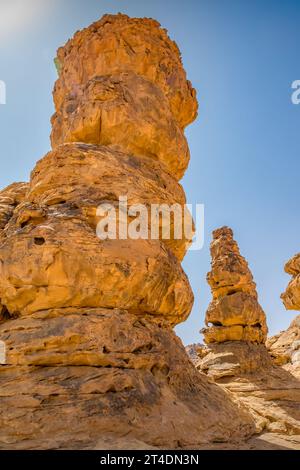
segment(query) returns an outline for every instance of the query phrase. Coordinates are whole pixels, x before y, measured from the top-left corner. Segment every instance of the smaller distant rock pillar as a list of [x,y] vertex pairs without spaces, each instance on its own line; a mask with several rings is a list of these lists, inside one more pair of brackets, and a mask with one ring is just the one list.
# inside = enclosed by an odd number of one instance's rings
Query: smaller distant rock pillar
[[252,274],[244,257],[240,253],[239,248],[236,242],[233,238],[233,231],[228,227],[223,227],[213,231],[213,238],[210,249],[212,258],[211,269],[207,276],[207,280],[211,288],[213,298],[208,308],[205,321],[207,326],[202,332],[206,343],[222,343],[228,341],[243,341],[255,343],[265,343],[267,333],[266,316],[258,301],[256,289]]

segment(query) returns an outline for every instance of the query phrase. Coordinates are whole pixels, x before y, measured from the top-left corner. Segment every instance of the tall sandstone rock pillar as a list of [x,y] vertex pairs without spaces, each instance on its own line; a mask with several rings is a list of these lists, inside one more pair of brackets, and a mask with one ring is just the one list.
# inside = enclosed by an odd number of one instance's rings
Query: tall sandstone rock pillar
[[183,175],[190,159],[183,128],[195,119],[197,112],[195,92],[186,78],[178,48],[156,21],[149,19],[132,19],[124,15],[107,16],[78,33],[59,50],[56,62],[59,74],[54,91],[55,114],[52,119],[52,150],[38,162],[31,175],[29,185],[18,184],[1,192],[0,279],[1,316],[0,337],[2,347],[0,373],[0,448],[94,448],[107,445],[136,446],[145,444],[170,447],[194,445],[216,439],[237,439],[253,433],[253,423],[249,415],[233,402],[227,393],[210,383],[194,369],[172,327],[186,318],[192,308],[193,296],[187,277],[179,264],[191,241],[189,237],[179,239],[121,238],[101,240],[95,233],[99,218],[97,208],[101,202],[117,205],[120,197],[126,196],[128,205],[175,204],[184,207],[185,195],[178,181]]

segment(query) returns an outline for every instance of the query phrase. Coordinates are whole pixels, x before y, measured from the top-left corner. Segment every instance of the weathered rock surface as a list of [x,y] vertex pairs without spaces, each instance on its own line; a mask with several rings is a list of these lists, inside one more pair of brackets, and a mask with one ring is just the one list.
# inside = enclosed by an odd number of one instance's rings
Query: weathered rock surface
[[[9,234],[0,247],[0,294],[1,302],[11,315],[25,315],[44,309],[60,307],[92,307],[125,308],[131,311],[143,312],[155,315],[164,315],[169,318],[171,324],[175,324],[186,318],[192,307],[193,295],[186,276],[176,258],[170,254],[159,240],[99,240],[95,232],[88,224],[76,217],[76,211],[66,209],[58,211],[56,205],[41,214],[40,209],[31,208],[29,224],[20,229],[20,223],[7,228]],[[22,208],[18,215],[23,220]],[[33,218],[37,213],[37,219]]]
[[170,329],[153,322],[150,318],[130,314],[125,311],[101,309],[55,309],[24,317],[8,320],[0,326],[0,338],[7,343],[7,365],[0,367],[0,390],[1,400],[0,423],[0,448],[95,448],[100,439],[112,433],[117,440],[123,437],[137,439],[149,445],[163,447],[193,446],[213,440],[237,440],[254,432],[253,421],[244,409],[233,401],[230,395],[198,373],[189,360],[180,341]]
[[[183,213],[186,200],[182,186],[169,174],[165,171],[160,163],[147,157],[139,157],[110,149],[104,146],[99,146],[77,143],[61,145],[47,155],[37,163],[32,173],[27,200],[40,206],[65,205],[69,204],[74,210],[78,208],[78,214],[95,230],[100,218],[97,214],[97,207],[101,204],[108,203],[117,206],[120,198],[126,196],[128,207],[142,204],[146,207],[149,239],[151,235],[152,210],[154,203],[160,206],[167,205],[176,207]],[[191,242],[193,235],[193,223],[190,231],[184,229],[184,217],[176,219],[167,212],[158,219],[158,236],[180,261],[184,256]],[[163,238],[162,228],[165,222],[170,224],[169,234]],[[175,239],[177,224],[180,224],[181,236]],[[129,224],[130,217],[126,216]],[[188,214],[186,209],[186,219]]]
[[[300,314],[293,321],[287,330],[271,338],[270,339],[267,345],[274,362],[284,365],[282,366],[300,379]],[[286,290],[281,296],[286,309],[291,310],[300,310],[300,254],[298,253],[287,262],[285,266],[285,271],[293,277]]]
[[280,367],[273,366],[268,368],[263,368],[253,373],[221,379],[223,387],[232,392],[252,413],[259,431],[265,431],[291,435],[300,435],[300,382],[294,376]]
[[266,345],[273,361],[275,364],[280,365],[294,375],[300,378],[300,315],[298,315],[292,322],[288,329],[272,337],[268,338]]
[[[28,189],[28,184],[23,182],[14,183],[3,189],[0,193],[0,245],[5,236],[5,228],[8,223],[13,216],[14,212],[16,208],[24,199]],[[0,296],[0,320],[5,317],[7,313],[7,308],[2,304]]]
[[21,203],[24,198],[28,188],[28,184],[21,182],[19,183],[14,183],[10,185],[1,191],[0,192],[0,238],[1,236],[1,231],[6,225],[12,216],[15,209],[18,204]]
[[[197,369],[205,373],[219,385],[233,394],[251,413],[256,424],[257,432],[262,433],[269,432],[289,436],[300,435],[300,383],[297,369],[291,370],[290,366],[281,367],[274,364],[265,345],[241,341],[229,341],[222,343],[211,343],[207,348],[205,354],[201,354],[193,361]],[[299,444],[294,446],[299,449]]]
[[186,78],[177,46],[168,37],[156,21],[145,19],[131,19],[124,15],[107,15],[100,21],[76,34],[58,53],[60,75],[54,90],[54,100],[57,111],[52,118],[53,128],[51,138],[53,147],[65,142],[84,142],[108,146],[139,156],[146,156],[160,160],[178,180],[182,177],[189,161],[189,150],[183,131],[184,127],[196,118],[197,110],[197,103],[195,92]]
[[134,73],[124,73],[116,75],[107,75],[93,78],[83,88],[77,88],[76,95],[64,100],[62,108],[52,118],[53,129],[51,139],[53,147],[66,142],[84,142],[111,147],[138,156],[145,156],[158,160],[178,179],[182,176],[189,162],[189,149],[183,132],[170,110],[169,103],[161,89],[153,83]]
[[166,30],[161,28],[158,22],[149,18],[130,18],[126,15],[120,14],[116,15],[106,15],[90,26],[76,33],[73,38],[68,41],[66,45],[58,50],[57,62],[60,75],[55,85],[54,94],[54,100],[57,113],[61,110],[64,99],[76,99],[78,89],[95,77],[109,75],[119,75],[125,72],[133,72],[157,85],[168,99],[170,108],[175,118],[182,128],[189,124],[196,118],[198,105],[196,98],[196,93],[187,79],[182,65],[180,52],[175,42],[169,38]]
[[[171,219],[171,237],[165,239],[159,231],[157,238],[135,238],[118,236],[102,239],[96,230],[103,217],[96,209],[102,202],[116,207],[120,197],[126,197],[128,205],[143,204],[149,210],[151,203],[184,206],[186,196],[177,180],[182,176],[189,160],[188,147],[183,133],[184,127],[195,119],[197,111],[195,92],[186,78],[177,47],[155,21],[148,19],[131,19],[124,15],[108,15],[74,36],[58,53],[57,63],[60,73],[54,92],[56,113],[52,119],[52,151],[37,163],[28,186],[13,186],[2,193],[4,208],[1,214],[0,263],[0,403],[0,449],[97,449],[111,445],[124,448],[125,442],[135,446],[176,448],[201,446],[214,442],[241,442],[256,431],[253,416],[227,391],[222,389],[194,368],[172,327],[187,317],[192,307],[193,295],[180,263],[191,240],[192,232],[177,239],[175,232],[178,223]],[[125,220],[130,222],[134,215],[125,209]],[[163,219],[158,225],[162,231],[166,223]]]
[[[189,162],[189,152],[183,129],[197,116],[196,94],[186,76],[177,46],[155,20],[131,18],[120,14],[108,15],[80,32],[58,51],[57,62],[59,76],[54,89],[55,114],[52,118],[52,151],[39,161],[31,174],[29,183],[14,183],[0,193],[0,449],[227,448],[273,448],[279,445],[295,448],[295,436],[299,431],[299,399],[298,362],[299,321],[295,320],[288,331],[268,341],[269,354],[264,344],[267,331],[265,316],[258,302],[252,275],[233,238],[232,231],[226,227],[215,231],[211,250],[213,261],[208,280],[214,296],[206,315],[207,328],[204,333],[207,346],[192,347],[194,366],[171,327],[187,318],[193,304],[193,295],[187,278],[180,265],[193,236],[192,224],[189,232],[176,237],[176,230],[184,225],[169,214],[158,219],[158,235],[149,239],[151,204],[184,207],[185,195],[179,182]],[[96,229],[106,217],[96,208],[104,203],[116,209],[124,196],[128,206],[144,206],[146,210],[146,238],[125,238],[119,233],[112,239],[101,239]],[[296,256],[286,268],[294,277],[286,302],[297,307],[299,262]],[[124,209],[116,215],[117,227],[130,224],[136,214]],[[259,443],[251,435],[266,430],[266,440]],[[163,230],[170,220],[170,237],[163,236]]]
[[211,244],[211,254],[212,258],[211,269],[207,276],[207,280],[212,290],[213,299],[208,308],[206,315],[205,322],[208,327],[202,330],[206,343],[220,343],[226,341],[248,341],[258,343],[264,343],[266,338],[267,330],[265,315],[257,299],[257,295],[253,278],[245,258],[241,256],[237,244],[233,239],[233,233],[231,229],[227,227],[223,227],[213,232],[213,240]]
[[198,360],[196,364],[198,368],[214,379],[218,379],[227,376],[235,376],[239,377],[244,374],[253,372],[264,369],[270,365],[271,361],[267,351],[264,345],[241,341],[227,341],[229,342],[215,343],[211,343],[206,349],[206,353],[201,355],[198,354]]
[[298,253],[287,262],[285,266],[285,272],[291,275],[292,279],[289,284],[285,292],[281,296],[286,309],[291,310],[300,310],[300,253]]
[[[206,313],[206,324],[213,324],[204,330],[204,337],[207,344],[206,348],[200,345],[196,348],[198,357],[192,359],[197,369],[206,374],[216,383],[233,394],[251,413],[256,424],[257,431],[261,433],[274,433],[275,438],[279,434],[284,442],[286,436],[300,435],[300,383],[297,377],[297,341],[299,337],[299,319],[295,320],[287,331],[274,338],[270,338],[265,346],[267,327],[264,313],[257,301],[257,296],[252,276],[245,260],[240,254],[230,228],[224,227],[214,232],[211,246],[212,262],[212,269],[208,276],[208,281],[212,289],[213,299]],[[298,443],[292,443],[292,448],[299,448]],[[285,363],[283,367],[278,366]]]

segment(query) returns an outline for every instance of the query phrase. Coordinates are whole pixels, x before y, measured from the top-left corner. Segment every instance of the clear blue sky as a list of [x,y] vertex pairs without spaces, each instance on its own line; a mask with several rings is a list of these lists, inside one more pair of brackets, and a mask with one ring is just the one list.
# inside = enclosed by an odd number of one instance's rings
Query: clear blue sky
[[105,13],[124,12],[131,16],[150,16],[160,21],[180,47],[188,76],[197,90],[200,106],[198,120],[186,130],[191,152],[190,166],[182,182],[190,203],[204,203],[206,212],[205,245],[201,251],[188,253],[183,264],[188,275],[195,295],[194,309],[188,320],[176,329],[185,343],[200,341],[199,329],[203,327],[205,311],[210,299],[210,292],[205,279],[210,266],[209,247],[211,229],[226,224],[233,228],[242,253],[248,260],[258,286],[260,301],[266,312],[271,335],[287,327],[297,312],[286,312],[279,297],[290,279],[283,271],[284,262],[300,249],[299,185],[300,169],[299,157],[300,143],[300,107],[291,103],[291,83],[300,77],[300,66],[298,48],[300,41],[300,1],[253,0],[249,2],[245,0],[125,0],[0,0],[0,80],[5,80],[7,87],[7,105],[0,105],[0,149],[1,163],[0,184],[2,188],[13,181],[27,180],[35,162],[49,150],[50,117],[53,112],[51,92],[56,75],[53,59],[57,49],[76,31],[96,20]]

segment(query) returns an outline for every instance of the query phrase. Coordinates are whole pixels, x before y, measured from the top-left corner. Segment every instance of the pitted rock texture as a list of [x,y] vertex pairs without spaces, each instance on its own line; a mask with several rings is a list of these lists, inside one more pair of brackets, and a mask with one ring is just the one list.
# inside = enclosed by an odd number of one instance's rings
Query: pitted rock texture
[[286,309],[291,310],[300,310],[300,253],[298,253],[287,262],[285,266],[285,272],[291,275],[292,279],[288,285],[287,289],[281,296]]
[[47,207],[41,213],[41,207],[32,206],[20,209],[16,223],[12,222],[7,228],[7,237],[0,247],[0,295],[1,301],[11,315],[26,315],[41,310],[60,307],[92,307],[125,308],[133,311],[166,316],[172,325],[180,322],[189,314],[193,301],[193,295],[186,276],[177,260],[164,246],[159,240],[100,240],[96,235],[96,231],[80,218],[80,213],[68,206],[64,208],[55,206]]
[[245,258],[241,256],[238,246],[234,239],[232,230],[228,227],[223,227],[213,232],[213,239],[211,245],[211,254],[212,258],[211,269],[207,276],[207,280],[212,290],[213,299],[210,304],[206,313],[205,323],[208,327],[202,330],[206,343],[221,343],[227,341],[249,341],[255,343],[264,343],[266,338],[267,330],[266,320],[264,312],[258,302],[256,288],[252,275]]
[[[164,205],[173,206],[183,212],[185,208],[186,198],[182,187],[169,173],[165,172],[163,167],[159,162],[147,157],[137,157],[131,154],[127,154],[102,146],[78,143],[61,145],[49,153],[37,163],[32,173],[27,200],[41,206],[68,205],[78,209],[78,214],[95,230],[100,218],[97,214],[97,209],[100,204],[108,203],[117,206],[120,198],[125,196],[128,207],[143,204],[147,209],[147,223],[149,238],[151,237],[152,209],[155,204],[161,207]],[[166,212],[164,217],[158,217],[158,236],[180,261],[183,258],[191,242],[193,235],[193,225],[191,220],[191,231],[184,230],[184,217],[176,219]],[[168,237],[163,237],[162,232],[164,221],[170,223],[170,231]],[[175,238],[177,224],[180,224],[181,238]],[[186,219],[190,218],[186,208]]]

